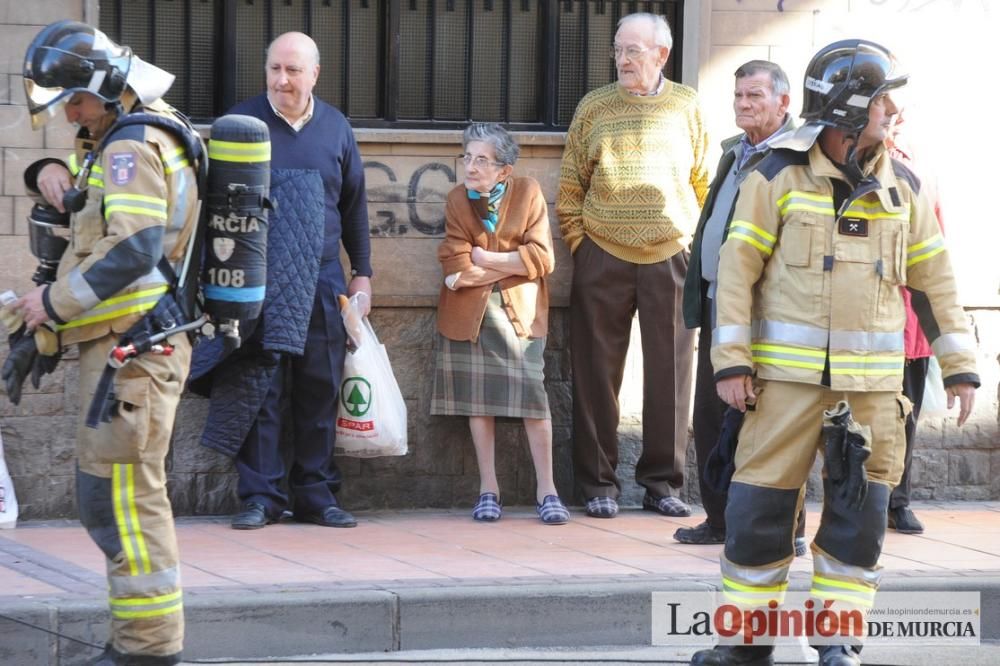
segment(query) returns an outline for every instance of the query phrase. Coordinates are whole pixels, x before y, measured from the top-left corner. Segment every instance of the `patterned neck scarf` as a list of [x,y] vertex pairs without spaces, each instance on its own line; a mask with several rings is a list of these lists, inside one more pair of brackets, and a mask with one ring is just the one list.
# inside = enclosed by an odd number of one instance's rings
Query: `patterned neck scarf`
[[486,228],[491,233],[495,231],[498,220],[498,212],[499,204],[506,190],[506,185],[503,181],[495,185],[487,197],[477,191],[471,190],[467,190],[467,194],[470,201]]

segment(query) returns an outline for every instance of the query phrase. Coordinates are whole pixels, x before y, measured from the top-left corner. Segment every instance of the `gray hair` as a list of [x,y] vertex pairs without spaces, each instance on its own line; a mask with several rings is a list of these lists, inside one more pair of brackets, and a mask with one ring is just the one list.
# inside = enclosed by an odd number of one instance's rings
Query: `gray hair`
[[475,141],[487,142],[494,147],[497,162],[504,165],[514,165],[519,156],[519,147],[511,134],[498,123],[472,123],[463,131],[463,150],[467,149],[469,143]]
[[636,20],[642,20],[652,23],[654,30],[654,43],[658,46],[671,49],[673,43],[671,30],[667,21],[664,16],[646,12],[638,12],[623,16],[618,22],[617,27],[621,28],[624,23]]
[[738,68],[735,73],[735,78],[740,79],[758,74],[758,73],[765,72],[769,73],[772,83],[772,89],[774,96],[779,96],[789,94],[790,90],[790,86],[788,78],[783,69],[777,64],[773,62],[764,60],[752,60],[745,63]]

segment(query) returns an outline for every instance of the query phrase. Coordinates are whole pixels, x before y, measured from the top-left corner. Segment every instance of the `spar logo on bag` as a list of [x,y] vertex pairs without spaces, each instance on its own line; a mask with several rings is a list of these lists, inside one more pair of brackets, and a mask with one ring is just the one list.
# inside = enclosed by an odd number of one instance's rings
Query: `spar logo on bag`
[[341,410],[337,420],[337,425],[350,430],[362,432],[374,431],[375,426],[373,417],[368,415],[372,406],[372,391],[371,384],[363,377],[356,376],[346,378],[342,383],[340,392]]
[[361,314],[360,304],[366,296],[364,292],[358,292],[349,299],[342,298],[341,313],[352,347],[347,350],[337,408],[335,454],[361,458],[385,456],[402,456],[407,454],[407,412],[406,405],[392,370],[387,352],[379,340],[367,317]]

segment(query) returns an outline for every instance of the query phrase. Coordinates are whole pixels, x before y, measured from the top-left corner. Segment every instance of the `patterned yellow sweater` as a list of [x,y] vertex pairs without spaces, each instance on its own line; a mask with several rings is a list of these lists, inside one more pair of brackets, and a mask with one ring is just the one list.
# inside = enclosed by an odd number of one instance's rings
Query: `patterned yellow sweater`
[[654,96],[631,96],[617,82],[591,91],[580,101],[568,132],[563,156],[556,209],[563,238],[573,253],[586,235],[608,253],[624,261],[643,264],[664,261],[688,245],[708,189],[709,175],[705,164],[708,139],[694,89],[667,80],[661,93]]

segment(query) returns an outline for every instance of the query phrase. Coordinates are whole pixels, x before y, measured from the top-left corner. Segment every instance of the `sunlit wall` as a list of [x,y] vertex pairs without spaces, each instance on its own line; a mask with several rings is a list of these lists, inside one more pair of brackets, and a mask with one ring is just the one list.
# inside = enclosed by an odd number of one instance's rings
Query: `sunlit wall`
[[958,275],[962,302],[968,306],[1000,307],[1000,180],[997,167],[1000,149],[995,117],[998,108],[997,71],[1000,60],[996,47],[1000,37],[1000,3],[996,0],[699,0],[689,0],[684,9],[697,19],[697,84],[704,104],[713,144],[736,133],[731,104],[734,72],[739,64],[755,57],[776,61],[786,69],[792,83],[792,109],[799,114],[804,69],[814,51],[833,40],[858,36],[881,43],[897,54],[911,74],[911,83],[905,91],[906,127],[921,173],[937,178],[944,206],[946,234]]

